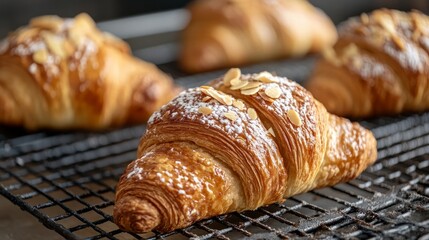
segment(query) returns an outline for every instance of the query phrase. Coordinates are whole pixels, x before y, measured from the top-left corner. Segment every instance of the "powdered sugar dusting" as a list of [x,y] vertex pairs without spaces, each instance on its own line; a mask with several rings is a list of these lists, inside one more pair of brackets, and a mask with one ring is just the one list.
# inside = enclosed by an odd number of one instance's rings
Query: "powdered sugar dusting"
[[[175,121],[200,123],[208,128],[225,132],[230,138],[236,140],[240,139],[242,145],[249,145],[253,148],[258,149],[257,153],[261,159],[264,158],[265,151],[262,142],[273,145],[274,143],[268,132],[262,124],[259,119],[252,120],[248,115],[246,106],[241,110],[231,105],[225,105],[213,99],[204,103],[202,100],[206,95],[201,92],[201,88],[190,89],[182,93],[175,99],[163,107],[157,112],[153,114],[148,123],[148,130],[153,125],[162,122],[177,122]],[[197,110],[202,107],[206,107],[213,110],[210,114],[204,115]],[[224,116],[229,112],[235,114],[237,117],[234,121]]]
[[18,44],[14,49],[13,47],[12,53],[19,56],[24,56],[31,55],[37,51],[44,49],[46,49],[46,45],[43,41],[37,40],[35,40],[30,42],[23,44],[25,43]]
[[128,173],[127,178],[130,178],[134,176],[137,176],[139,179],[140,181],[142,178],[141,174],[143,171],[144,170],[136,165],[138,164],[135,164],[131,172]]
[[30,73],[35,74],[37,71],[37,64],[33,63],[29,66],[29,69],[28,69]]
[[140,181],[143,178],[142,175],[144,172],[143,168],[142,168],[139,166],[141,161],[143,161],[142,159],[146,158],[153,154],[152,152],[148,152],[140,158],[131,163],[133,165],[130,172],[128,173],[127,177],[128,179],[133,177],[137,177]]
[[413,43],[405,42],[405,47],[402,51],[398,51],[397,47],[395,47],[393,43],[385,44],[385,50],[389,55],[398,60],[402,67],[416,71],[421,72],[424,70],[425,66],[429,61],[427,54],[419,47]]

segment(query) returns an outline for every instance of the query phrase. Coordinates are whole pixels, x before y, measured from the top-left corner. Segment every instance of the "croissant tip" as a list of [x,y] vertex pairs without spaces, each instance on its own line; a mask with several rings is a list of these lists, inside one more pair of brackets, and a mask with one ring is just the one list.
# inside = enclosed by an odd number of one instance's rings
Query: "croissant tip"
[[148,232],[156,228],[160,223],[160,215],[158,209],[151,203],[149,201],[132,196],[122,198],[116,202],[113,215],[114,221],[122,230],[138,233],[143,233]]

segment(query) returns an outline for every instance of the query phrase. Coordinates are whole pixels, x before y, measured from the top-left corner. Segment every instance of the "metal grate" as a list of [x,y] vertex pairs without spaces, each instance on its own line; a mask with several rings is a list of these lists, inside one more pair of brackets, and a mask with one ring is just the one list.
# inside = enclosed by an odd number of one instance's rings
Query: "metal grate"
[[[138,126],[102,133],[57,133],[47,132],[27,133],[17,129],[4,131],[0,138],[0,193],[22,209],[29,212],[47,227],[70,239],[122,239],[145,238],[152,239],[163,238],[167,239],[208,238],[231,239],[241,238],[258,239],[289,238],[386,238],[429,238],[429,113],[376,119],[360,122],[373,131],[378,140],[379,158],[377,162],[359,177],[353,181],[295,196],[280,204],[275,204],[252,211],[228,214],[199,222],[187,228],[164,234],[156,232],[139,235],[123,232],[116,227],[111,216],[114,203],[114,188],[127,163],[135,158],[136,147],[145,127]],[[246,72],[254,72],[262,70],[277,70],[278,75],[284,75],[300,82],[306,77],[313,61],[311,58],[294,61],[284,61],[262,64],[242,69]],[[178,83],[186,87],[199,85],[220,74],[217,72],[179,78]],[[160,66],[166,71],[176,75],[174,64]]]

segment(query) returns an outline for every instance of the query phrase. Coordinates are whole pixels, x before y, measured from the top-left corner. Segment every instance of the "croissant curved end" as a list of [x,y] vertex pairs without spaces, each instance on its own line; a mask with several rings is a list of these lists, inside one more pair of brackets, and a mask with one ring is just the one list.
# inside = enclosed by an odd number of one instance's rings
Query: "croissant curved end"
[[159,225],[161,221],[161,217],[159,212],[157,208],[152,204],[148,201],[134,196],[128,196],[123,198],[122,198],[116,202],[113,215],[114,220],[121,229],[132,232],[138,233],[142,233],[150,231],[154,229]]

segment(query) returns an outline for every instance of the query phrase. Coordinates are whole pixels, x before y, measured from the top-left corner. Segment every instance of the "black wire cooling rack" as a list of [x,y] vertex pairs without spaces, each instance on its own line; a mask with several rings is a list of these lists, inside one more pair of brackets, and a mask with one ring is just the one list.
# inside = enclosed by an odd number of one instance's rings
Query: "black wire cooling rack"
[[[212,238],[227,239],[323,238],[338,239],[362,238],[429,239],[429,113],[374,119],[360,123],[372,130],[378,141],[378,161],[355,180],[328,188],[324,188],[290,198],[281,204],[275,204],[252,211],[224,215],[201,221],[187,228],[164,234],[153,232],[141,235],[123,232],[113,223],[111,215],[114,204],[115,186],[126,165],[135,158],[138,141],[146,126],[137,126],[101,133],[64,133],[42,132],[28,133],[19,129],[5,130],[0,136],[0,193],[23,210],[29,212],[48,228],[69,239],[185,239],[189,238],[202,239]],[[243,72],[255,72],[263,70],[273,71],[301,82],[309,72],[313,59],[302,59],[298,61],[284,61],[268,63],[245,68]],[[179,78],[177,82],[186,87],[199,85],[221,74],[217,72]],[[174,75],[175,70],[168,64],[160,67]]]

